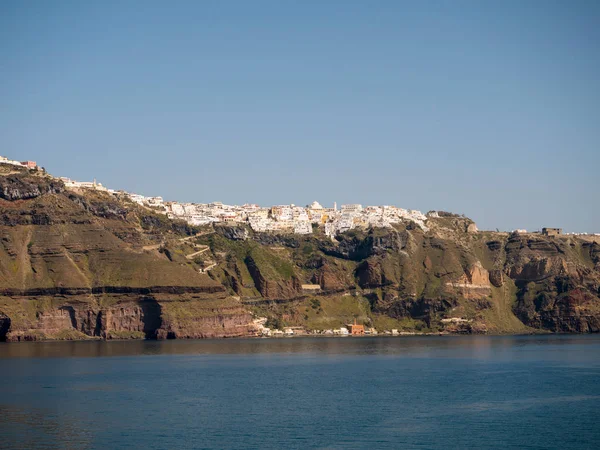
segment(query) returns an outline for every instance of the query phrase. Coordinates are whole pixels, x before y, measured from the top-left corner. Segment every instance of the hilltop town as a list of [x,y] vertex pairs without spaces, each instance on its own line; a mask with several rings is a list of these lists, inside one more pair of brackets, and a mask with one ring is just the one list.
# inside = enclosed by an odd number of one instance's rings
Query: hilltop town
[[389,227],[404,220],[409,220],[414,222],[426,232],[427,216],[420,211],[403,209],[395,206],[370,206],[364,207],[360,204],[342,204],[338,210],[336,202],[332,207],[324,207],[317,201],[304,207],[295,205],[276,205],[269,207],[262,207],[256,204],[226,205],[221,202],[201,203],[182,203],[175,201],[164,201],[162,197],[148,197],[138,194],[109,189],[96,182],[80,182],[61,177],[67,189],[93,189],[110,193],[114,195],[121,195],[138,204],[165,214],[172,219],[181,219],[192,225],[204,225],[221,222],[228,223],[248,224],[254,232],[285,232],[297,234],[311,234],[314,226],[322,226],[326,235],[331,237],[354,228],[381,227]]
[[[230,223],[247,224],[255,232],[284,232],[298,234],[313,234],[313,227],[323,227],[325,235],[331,237],[355,228],[385,228],[404,221],[411,221],[425,231],[429,230],[426,225],[428,216],[419,211],[405,209],[394,206],[365,206],[358,204],[343,204],[338,208],[336,203],[331,207],[325,207],[316,201],[304,207],[295,205],[276,205],[269,207],[262,207],[256,204],[226,205],[221,202],[201,203],[182,203],[175,201],[165,201],[159,196],[153,197],[107,188],[95,180],[91,182],[83,182],[64,177],[59,177],[67,189],[74,190],[88,189],[106,192],[113,195],[123,197],[142,206],[150,208],[172,219],[181,219],[192,225],[205,225],[215,223]],[[12,164],[34,170],[38,167],[35,161],[17,162],[0,156],[0,163]]]
[[[390,228],[395,224],[412,222],[423,231],[428,231],[427,221],[446,213],[431,210],[425,214],[420,211],[401,208],[393,205],[365,206],[358,204],[342,204],[338,209],[337,202],[330,207],[324,207],[317,200],[303,207],[294,204],[265,207],[256,204],[228,205],[221,202],[201,203],[185,203],[174,201],[166,201],[160,196],[149,196],[108,188],[96,181],[77,181],[67,177],[51,177],[62,181],[68,190],[93,190],[110,194],[121,199],[125,199],[164,215],[171,219],[181,219],[194,226],[208,225],[215,223],[246,224],[255,232],[280,232],[303,235],[308,235],[321,226],[325,235],[331,238],[348,230],[374,228]],[[16,161],[0,155],[0,164],[8,164],[31,170],[44,170],[34,161]],[[599,237],[600,233],[563,233],[562,228],[544,228],[536,233],[552,236],[560,234]],[[528,234],[526,229],[514,229],[513,233]],[[474,233],[478,229],[473,222],[469,231]]]

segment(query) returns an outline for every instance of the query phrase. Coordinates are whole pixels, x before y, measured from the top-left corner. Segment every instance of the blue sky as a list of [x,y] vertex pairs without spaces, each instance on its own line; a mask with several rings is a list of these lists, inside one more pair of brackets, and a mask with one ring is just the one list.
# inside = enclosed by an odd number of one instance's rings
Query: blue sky
[[97,179],[110,187],[182,201],[275,204],[339,203],[391,204],[419,210],[441,209],[467,214],[485,229],[537,228],[556,225],[572,231],[600,232],[600,1],[285,1],[27,1],[0,1],[0,153],[15,159],[35,159],[54,174],[81,180]]

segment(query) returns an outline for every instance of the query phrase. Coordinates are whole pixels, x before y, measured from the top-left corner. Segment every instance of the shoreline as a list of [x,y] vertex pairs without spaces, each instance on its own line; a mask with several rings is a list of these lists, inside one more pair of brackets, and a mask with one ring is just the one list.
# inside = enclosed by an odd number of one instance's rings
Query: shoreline
[[335,339],[352,338],[356,339],[375,338],[383,338],[387,339],[396,338],[427,337],[485,337],[532,336],[583,336],[599,334],[600,333],[581,333],[549,332],[542,330],[526,333],[487,333],[483,334],[467,333],[400,333],[396,335],[382,333],[367,335],[342,335],[306,334],[275,336],[257,336],[255,335],[220,337],[186,338],[164,339],[140,338],[110,338],[90,337],[86,339],[37,339],[9,340],[0,342],[0,346],[4,344],[40,343],[77,342],[101,342],[105,343],[114,342],[147,342],[202,341],[266,340],[277,340],[311,338],[326,338]]

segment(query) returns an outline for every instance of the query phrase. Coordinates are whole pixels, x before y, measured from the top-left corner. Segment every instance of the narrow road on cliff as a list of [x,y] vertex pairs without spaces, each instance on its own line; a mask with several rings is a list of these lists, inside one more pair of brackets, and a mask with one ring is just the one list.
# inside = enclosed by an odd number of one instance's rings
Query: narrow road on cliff
[[[212,230],[210,231],[206,231],[198,233],[194,235],[181,238],[178,239],[179,242],[184,242],[198,237],[215,233],[215,232],[216,231]],[[157,250],[166,243],[163,240],[161,243],[157,244],[147,245],[142,247],[142,250]],[[196,247],[202,246],[205,247],[204,245],[199,244],[195,244]],[[195,253],[198,254],[199,252]],[[192,255],[187,255],[190,256]]]
[[[203,248],[200,250],[190,254],[186,255],[187,260],[188,259],[192,259],[196,256],[210,249],[210,247],[206,245],[202,245]],[[200,246],[200,244],[195,244],[198,246]]]

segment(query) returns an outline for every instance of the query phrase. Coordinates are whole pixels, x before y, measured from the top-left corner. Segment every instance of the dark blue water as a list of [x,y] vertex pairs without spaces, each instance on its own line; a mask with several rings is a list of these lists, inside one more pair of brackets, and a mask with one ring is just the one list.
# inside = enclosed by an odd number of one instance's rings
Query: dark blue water
[[502,448],[537,449],[598,448],[600,441],[600,336],[545,336],[535,337],[320,338],[144,342],[21,343],[0,345],[0,448],[424,448]]

